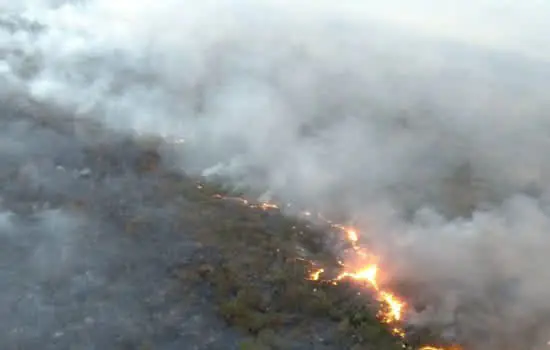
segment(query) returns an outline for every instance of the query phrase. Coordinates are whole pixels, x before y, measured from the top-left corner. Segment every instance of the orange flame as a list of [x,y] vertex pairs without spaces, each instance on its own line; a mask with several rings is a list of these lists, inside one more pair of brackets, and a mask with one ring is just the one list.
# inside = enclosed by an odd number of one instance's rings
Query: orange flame
[[[354,228],[334,223],[320,215],[316,217],[333,227],[342,231],[356,254],[363,259],[369,258],[370,262],[361,268],[348,270],[345,263],[339,262],[345,270],[335,278],[329,281],[335,284],[344,279],[350,279],[362,282],[368,287],[375,292],[377,298],[383,306],[380,309],[377,315],[381,322],[392,327],[391,332],[396,336],[402,339],[406,337],[405,329],[401,328],[400,323],[406,310],[407,304],[392,292],[381,288],[378,278],[380,268],[378,264],[371,261],[377,258],[359,245],[359,232]],[[215,195],[214,198],[235,200],[251,208],[258,208],[263,210],[278,209],[279,207],[275,204],[264,202],[257,204],[252,204],[244,198],[236,197],[226,197],[219,195]],[[448,347],[438,347],[427,345],[419,348],[418,350],[462,350],[462,347],[455,345]],[[308,279],[318,282],[325,271],[322,267],[310,273]],[[305,217],[311,217],[312,213],[307,211],[302,213]]]
[[311,273],[309,279],[313,281],[316,281],[320,279],[320,275],[324,272],[324,269],[319,269]]
[[378,286],[377,277],[378,269],[377,265],[370,265],[365,268],[356,272],[344,272],[339,275],[336,279],[337,281],[341,280],[345,278],[350,278],[355,280],[367,282],[370,286],[376,290],[378,290]]

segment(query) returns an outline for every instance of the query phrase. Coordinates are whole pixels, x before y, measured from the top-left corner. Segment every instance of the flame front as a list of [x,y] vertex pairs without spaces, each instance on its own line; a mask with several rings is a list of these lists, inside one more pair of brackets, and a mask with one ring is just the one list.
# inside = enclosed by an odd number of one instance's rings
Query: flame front
[[[406,337],[405,330],[399,325],[403,320],[403,316],[406,311],[407,304],[394,293],[381,287],[378,278],[380,270],[377,257],[363,247],[359,245],[359,232],[354,228],[334,223],[320,215],[316,217],[334,228],[343,232],[345,238],[350,244],[354,252],[360,259],[369,261],[369,262],[357,268],[352,268],[344,263],[340,263],[345,272],[340,273],[337,277],[327,281],[337,284],[340,280],[349,279],[365,284],[370,290],[374,292],[377,299],[382,305],[377,315],[381,322],[391,327],[390,330],[396,336],[402,339]],[[235,200],[249,207],[265,210],[280,208],[276,205],[271,203],[263,202],[256,204],[252,204],[245,199],[238,197],[226,197],[216,194],[214,198]],[[448,347],[440,347],[426,345],[417,350],[462,350],[462,347],[455,345]],[[310,273],[309,279],[313,281],[319,281],[325,272],[324,268],[318,268]],[[312,212],[303,212],[302,214],[307,217],[312,217]]]
[[355,272],[344,272],[339,275],[335,280],[341,280],[345,278],[349,278],[360,281],[364,281],[368,283],[372,287],[378,291],[378,286],[377,277],[378,269],[377,265],[372,264],[359,271]]
[[[375,291],[378,300],[387,306],[387,310],[381,309],[378,313],[378,317],[383,323],[392,325],[397,322],[402,320],[402,314],[405,303],[396,296],[396,295],[389,291],[381,289],[377,277],[378,277],[379,267],[376,263],[371,263],[364,267],[363,267],[356,271],[346,271],[340,274],[336,279],[336,281],[347,278],[366,283],[368,287]],[[356,230],[348,227],[333,224],[332,226],[340,229],[344,231],[348,241],[352,244],[352,248],[363,257],[372,255],[364,251],[358,244],[358,234]],[[393,333],[400,334],[405,334],[401,330],[396,328]]]

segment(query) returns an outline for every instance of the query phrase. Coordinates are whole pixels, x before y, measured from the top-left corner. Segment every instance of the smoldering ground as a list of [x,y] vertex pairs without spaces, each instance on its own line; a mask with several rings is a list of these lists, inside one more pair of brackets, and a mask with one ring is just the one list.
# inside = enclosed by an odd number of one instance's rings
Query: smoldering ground
[[397,281],[421,285],[432,300],[454,299],[431,316],[426,311],[419,317],[448,328],[444,331],[476,348],[501,349],[503,338],[510,349],[523,349],[543,338],[549,292],[545,268],[550,164],[544,151],[549,146],[546,90],[550,74],[545,34],[547,5],[541,3],[428,1],[408,2],[349,2],[341,4],[322,2],[175,1],[156,2],[103,1],[40,3],[6,7],[1,33],[3,93],[13,99],[38,100],[80,118],[90,118],[114,129],[156,134],[183,141],[180,163],[190,173],[222,176],[228,183],[307,208],[344,215],[364,228],[372,245],[385,256],[384,263]]

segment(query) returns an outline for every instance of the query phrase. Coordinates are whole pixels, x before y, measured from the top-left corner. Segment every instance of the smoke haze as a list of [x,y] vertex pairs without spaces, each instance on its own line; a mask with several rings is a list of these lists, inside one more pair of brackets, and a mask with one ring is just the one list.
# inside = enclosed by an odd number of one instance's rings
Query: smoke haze
[[[278,1],[216,0],[100,1],[44,1],[0,2],[0,97],[23,108],[32,100],[56,110],[104,123],[108,128],[181,140],[181,168],[193,174],[221,176],[229,184],[322,212],[343,214],[366,230],[372,243],[382,253],[395,280],[421,285],[427,296],[441,304],[412,316],[411,323],[433,323],[443,328],[444,335],[467,342],[473,349],[543,349],[550,338],[550,274],[547,270],[550,222],[550,161],[545,151],[550,148],[547,88],[550,80],[550,5],[539,1],[401,1]],[[18,140],[0,140],[16,155]],[[1,218],[0,229],[9,222]]]

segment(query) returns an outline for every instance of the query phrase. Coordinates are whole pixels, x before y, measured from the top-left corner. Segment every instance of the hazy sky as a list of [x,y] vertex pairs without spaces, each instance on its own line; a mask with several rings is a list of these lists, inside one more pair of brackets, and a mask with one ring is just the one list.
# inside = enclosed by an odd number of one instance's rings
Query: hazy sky
[[[396,0],[377,1],[373,0],[351,0],[343,1],[321,0],[314,1],[266,0],[261,1],[241,0],[204,0],[201,6],[229,7],[233,9],[240,7],[278,7],[286,12],[298,14],[303,21],[308,15],[317,18],[321,14],[333,16],[343,16],[347,21],[354,20],[361,21],[367,19],[404,27],[427,35],[448,37],[487,46],[518,51],[536,57],[550,58],[550,48],[548,34],[550,30],[550,3],[542,0],[521,1],[517,0]],[[196,7],[196,1],[183,0],[149,1],[151,0],[131,1],[127,0],[111,1],[100,0],[95,2],[102,8],[111,13],[115,12],[129,16],[134,12],[147,11],[153,8],[176,6],[185,12],[185,7]],[[0,7],[8,8],[29,8],[29,5],[58,4],[68,1],[56,0],[28,0],[16,2],[8,0],[1,0]],[[83,3],[87,1],[72,1]]]

